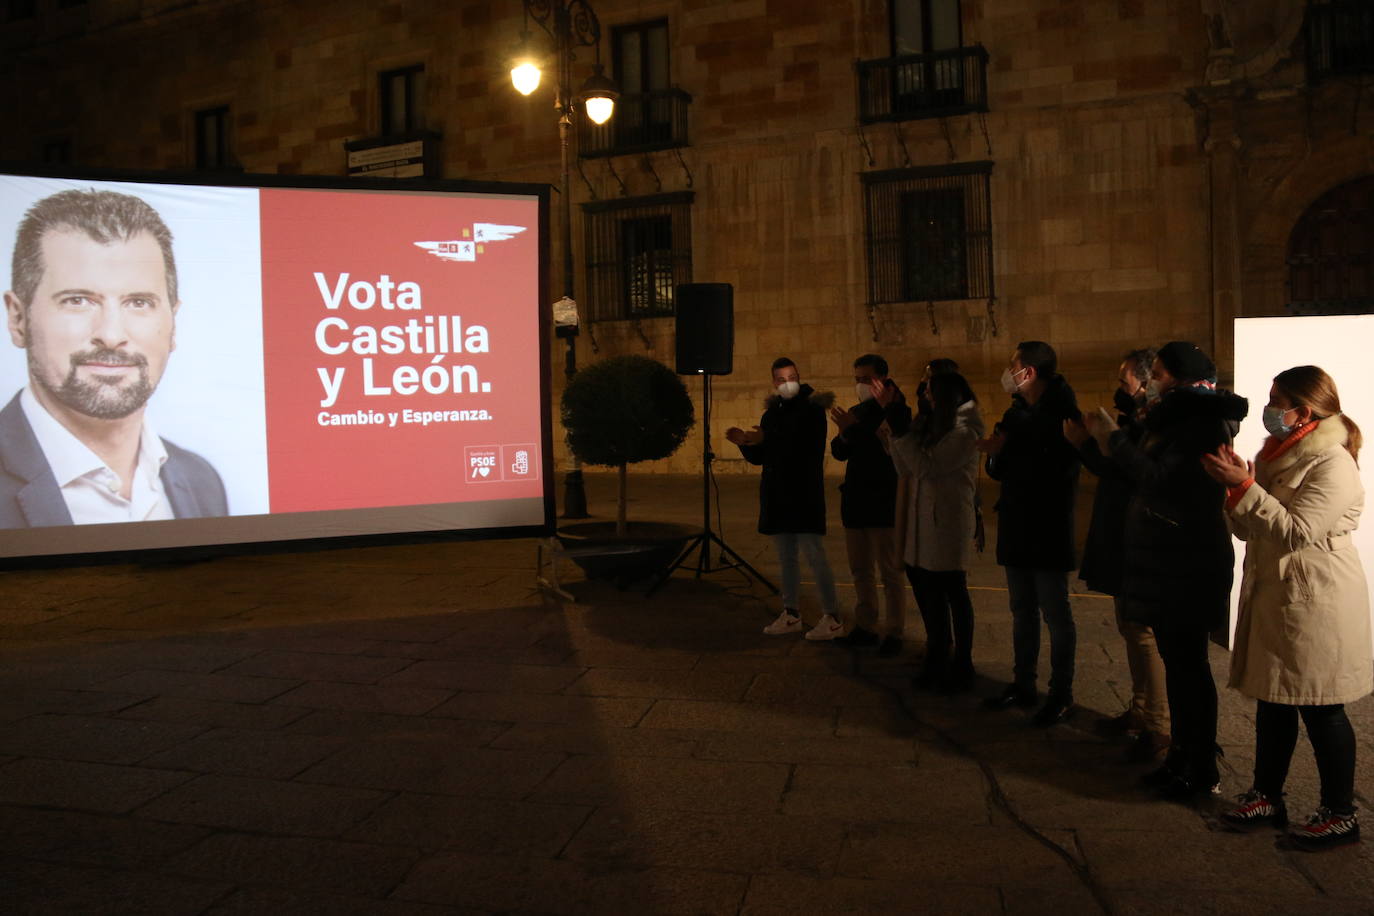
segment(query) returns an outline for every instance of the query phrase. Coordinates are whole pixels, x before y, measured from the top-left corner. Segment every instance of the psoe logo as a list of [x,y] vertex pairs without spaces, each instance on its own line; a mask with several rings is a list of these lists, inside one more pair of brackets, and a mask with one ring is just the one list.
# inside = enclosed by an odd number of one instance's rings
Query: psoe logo
[[525,232],[527,227],[521,226],[480,223],[473,223],[472,229],[463,229],[463,239],[432,241],[416,241],[414,245],[443,260],[459,262],[473,262],[485,249],[485,244],[513,239],[517,234]]
[[488,481],[501,480],[503,476],[500,461],[500,450],[498,446],[470,446],[465,449],[464,479],[470,483]]

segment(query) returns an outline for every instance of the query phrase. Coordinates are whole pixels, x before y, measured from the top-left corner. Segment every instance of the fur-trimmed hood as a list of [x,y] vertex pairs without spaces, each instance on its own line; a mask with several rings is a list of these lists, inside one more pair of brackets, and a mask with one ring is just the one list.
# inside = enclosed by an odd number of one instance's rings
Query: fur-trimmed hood
[[[1316,456],[1333,448],[1345,446],[1349,440],[1349,432],[1339,413],[1317,422],[1316,428],[1299,440],[1289,449],[1271,460],[1263,462],[1271,473],[1276,473],[1293,466],[1299,462]],[[1266,445],[1275,438],[1271,435],[1266,441]]]
[[1221,388],[1213,392],[1203,392],[1190,388],[1175,388],[1165,393],[1164,397],[1147,412],[1144,423],[1146,429],[1151,432],[1163,431],[1171,427],[1198,417],[1214,418],[1227,424],[1233,437],[1238,430],[1240,422],[1248,415],[1248,400]]
[[[836,397],[833,391],[817,392],[809,385],[802,383],[798,394],[791,400],[797,402],[808,400],[826,411],[835,404]],[[765,399],[764,404],[765,409],[771,409],[780,405],[784,402],[780,395],[774,394]]]

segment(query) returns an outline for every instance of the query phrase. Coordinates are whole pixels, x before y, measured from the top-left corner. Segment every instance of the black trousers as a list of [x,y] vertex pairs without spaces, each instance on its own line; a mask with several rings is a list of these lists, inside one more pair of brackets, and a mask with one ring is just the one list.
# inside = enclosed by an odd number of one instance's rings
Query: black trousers
[[1338,814],[1350,814],[1354,809],[1354,781],[1356,757],[1355,735],[1343,704],[1298,706],[1272,703],[1259,700],[1256,712],[1256,755],[1254,787],[1272,798],[1281,797],[1298,736],[1298,721],[1301,717],[1314,751],[1320,780],[1321,805]]
[[935,673],[950,669],[963,673],[972,672],[972,648],[974,629],[974,615],[965,570],[936,571],[907,566],[906,571],[927,634],[926,670]]
[[1209,784],[1217,781],[1216,756],[1216,738],[1218,711],[1218,700],[1209,660],[1210,629],[1197,625],[1157,622],[1153,626],[1158,650],[1165,667],[1167,697],[1172,718],[1172,738],[1171,759],[1183,765],[1188,778]]

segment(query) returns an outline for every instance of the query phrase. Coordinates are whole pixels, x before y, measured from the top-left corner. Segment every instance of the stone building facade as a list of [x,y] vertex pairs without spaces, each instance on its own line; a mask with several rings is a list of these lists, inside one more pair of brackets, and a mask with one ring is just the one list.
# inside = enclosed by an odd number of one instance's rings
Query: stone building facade
[[[723,429],[755,423],[774,356],[791,355],[813,386],[849,393],[852,358],[868,351],[886,355],[898,380],[911,380],[932,356],[958,360],[991,416],[1006,403],[995,382],[1018,339],[1049,340],[1084,404],[1108,403],[1120,354],[1132,347],[1185,337],[1216,353],[1223,378],[1230,372],[1230,320],[1239,315],[1282,315],[1292,306],[1293,233],[1330,191],[1347,185],[1365,196],[1374,167],[1374,81],[1349,43],[1368,39],[1358,14],[1332,37],[1330,13],[1296,0],[846,0],[812,4],[768,0],[595,0],[607,70],[641,92],[620,105],[621,133],[584,134],[572,181],[573,243],[584,332],[576,342],[578,362],[631,351],[673,362],[672,283],[690,279],[734,284],[734,373],[715,380],[714,449],[732,459]],[[548,83],[526,99],[510,88],[508,54],[523,26],[519,1],[40,0],[10,4],[0,31],[1,160],[160,170],[224,164],[255,173],[344,175],[347,144],[403,132],[428,138],[439,177],[558,182],[558,135]],[[1372,245],[1368,232],[1336,253],[1345,286],[1309,308],[1358,308],[1358,257]],[[693,438],[681,453],[653,470],[697,469],[701,442]],[[563,238],[554,236],[551,287],[558,290]],[[562,386],[562,341],[555,343],[554,398]],[[591,74],[591,51],[580,49],[574,79]],[[1368,209],[1338,217],[1368,228]]]

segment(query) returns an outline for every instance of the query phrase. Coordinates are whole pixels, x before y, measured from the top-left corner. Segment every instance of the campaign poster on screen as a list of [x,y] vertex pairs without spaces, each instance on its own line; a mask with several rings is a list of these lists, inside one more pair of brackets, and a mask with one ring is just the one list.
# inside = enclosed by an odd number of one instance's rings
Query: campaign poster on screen
[[403,210],[390,206],[384,195],[269,189],[262,192],[265,359],[271,502],[275,512],[484,500],[496,497],[534,497],[540,494],[540,418],[526,400],[540,380],[539,353],[525,333],[529,318],[511,304],[536,300],[537,210],[529,200],[481,198],[453,201],[437,195],[412,198]]
[[542,360],[545,316],[540,308],[545,197],[522,186],[483,186],[483,190],[209,185],[0,175],[0,233],[11,267],[4,291],[7,345],[0,357],[0,557],[442,530],[496,530],[548,525],[550,492],[545,476],[549,433]]

